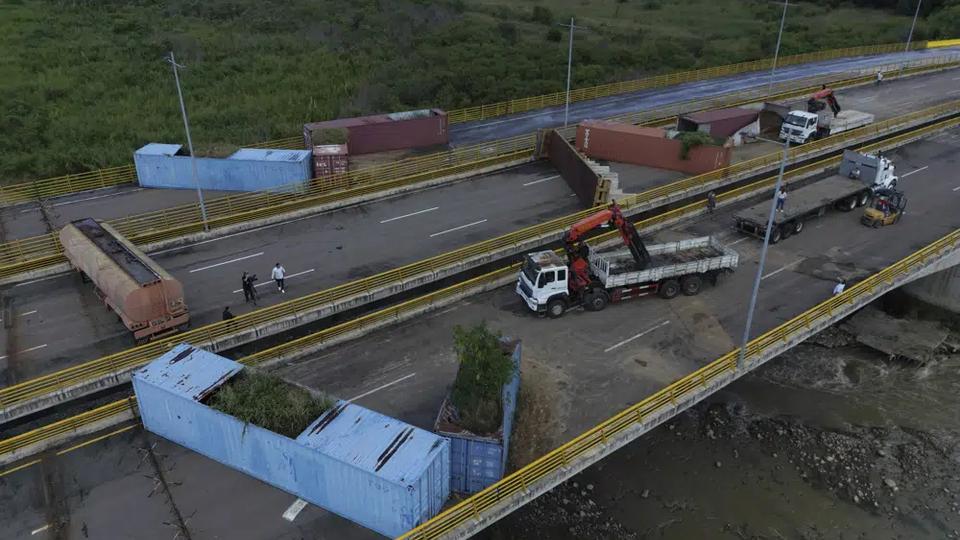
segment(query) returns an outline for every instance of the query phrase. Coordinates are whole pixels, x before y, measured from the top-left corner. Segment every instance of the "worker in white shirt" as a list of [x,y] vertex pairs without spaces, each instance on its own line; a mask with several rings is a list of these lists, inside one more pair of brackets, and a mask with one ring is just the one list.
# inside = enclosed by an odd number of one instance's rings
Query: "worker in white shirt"
[[845,280],[842,279],[838,281],[833,290],[833,295],[838,295],[844,292],[845,288]]
[[286,270],[278,261],[275,266],[272,270],[271,276],[275,281],[277,285],[278,291],[281,293],[285,293],[284,280]]
[[787,196],[787,192],[785,187],[781,187],[777,194],[776,207],[777,212],[783,212]]
[[882,83],[884,77],[882,71],[878,71],[876,75],[876,86],[880,86]]

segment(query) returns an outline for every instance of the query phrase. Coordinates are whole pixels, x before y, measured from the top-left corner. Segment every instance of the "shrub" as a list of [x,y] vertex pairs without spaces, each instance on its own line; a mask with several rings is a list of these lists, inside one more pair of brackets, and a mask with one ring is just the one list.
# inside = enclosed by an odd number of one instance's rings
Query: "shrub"
[[681,141],[682,145],[680,154],[680,158],[685,160],[688,159],[689,151],[697,146],[714,144],[714,139],[707,133],[699,131],[693,131],[691,132],[681,132],[677,134],[676,139]]
[[499,332],[495,333],[491,331],[482,323],[466,329],[458,325],[454,330],[454,347],[458,356],[459,368],[452,390],[451,399],[459,414],[459,425],[477,434],[487,434],[497,430],[502,420],[502,388],[514,374],[515,367],[510,354],[505,352]]
[[246,423],[250,423],[294,439],[313,421],[332,406],[330,399],[314,397],[306,391],[288,383],[273,375],[252,372],[243,374],[220,388],[210,398],[209,406],[217,410],[235,417]]
[[549,25],[553,23],[554,19],[553,13],[548,7],[540,6],[534,6],[532,9],[531,20],[545,25]]
[[313,143],[316,145],[339,144],[343,144],[347,143],[348,137],[348,131],[344,128],[328,128],[326,129],[319,129],[312,132]]
[[552,28],[547,31],[546,38],[547,40],[553,42],[560,42],[562,39],[562,35],[561,31],[557,28]]

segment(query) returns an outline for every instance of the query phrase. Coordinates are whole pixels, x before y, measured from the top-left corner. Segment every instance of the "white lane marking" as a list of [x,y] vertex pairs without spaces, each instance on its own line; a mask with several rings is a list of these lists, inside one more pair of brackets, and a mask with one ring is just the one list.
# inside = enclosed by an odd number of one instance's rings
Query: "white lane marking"
[[189,273],[192,273],[210,269],[232,263],[240,261],[249,259],[260,256],[264,254],[264,252],[259,252],[253,254],[237,258],[206,266],[190,270]]
[[43,278],[39,278],[34,280],[18,283],[13,286],[15,287],[24,286],[33,284],[49,280],[58,278],[63,276],[63,273],[58,275],[48,276]]
[[621,346],[631,342],[645,335],[666,325],[670,323],[670,320],[666,320],[642,332],[624,340],[617,343],[611,346],[604,350],[605,353],[615,349]]
[[[114,193],[96,196],[75,200],[56,203],[49,206],[56,207],[68,205],[116,196],[143,190],[143,188],[137,188],[137,189],[126,191],[119,193]],[[38,208],[30,208],[21,210],[21,213],[26,213],[40,210]]]
[[227,239],[234,237],[261,231],[302,221],[312,219],[317,219],[318,215],[311,215],[291,220],[288,220],[248,230],[230,234],[215,238],[166,249],[150,252],[151,255],[160,254],[183,249],[195,246],[202,245]]
[[446,230],[431,234],[429,237],[431,238],[460,230],[465,228],[484,223],[489,220],[485,219],[477,221],[456,227]]
[[35,535],[46,530],[50,527],[50,523],[38,528],[31,531],[31,535]]
[[23,317],[24,316],[28,316],[37,313],[38,310],[33,310],[31,311],[30,311],[19,314],[19,316]]
[[306,506],[307,502],[303,500],[298,498],[287,508],[282,515],[284,519],[290,522],[293,522],[299,514]]
[[437,210],[440,207],[432,207],[427,209],[422,210],[399,216],[380,221],[379,223],[383,224],[397,220]]
[[[45,344],[35,346],[30,348],[19,351],[17,354],[22,354],[26,353],[45,348],[49,345]],[[5,354],[4,356],[0,356],[0,360],[6,359],[7,357]]]
[[922,167],[914,170],[905,174],[901,175],[901,178],[904,178],[916,173],[920,172],[929,168],[929,166],[924,166]]
[[[303,275],[309,273],[314,272],[316,269],[311,269],[303,271],[297,273],[291,274],[286,275],[284,279],[286,280]],[[254,287],[257,288],[275,283],[273,279],[271,279],[255,285]],[[243,292],[243,289],[233,290],[233,293],[239,293]]]
[[955,77],[950,80],[959,81],[960,81],[960,77]]
[[552,180],[556,179],[560,177],[560,175],[556,175],[554,176],[548,177],[529,182],[523,184],[524,187],[533,185]]
[[791,268],[803,261],[803,259],[799,259],[782,267],[763,276],[761,279],[766,279],[786,270]]
[[859,98],[859,101],[864,102],[871,101],[877,98],[877,96],[869,96],[871,97]]
[[744,237],[740,239],[730,243],[727,245],[731,245],[730,246],[738,244],[742,242],[750,239],[750,237]]
[[955,191],[960,191],[960,186],[959,186],[955,188],[954,187],[952,191],[957,192]]
[[415,376],[415,373],[410,373],[410,374],[388,383],[382,385],[369,391],[363,393],[347,400],[348,403],[361,399],[381,390],[385,389],[389,387],[397,384],[414,376]]

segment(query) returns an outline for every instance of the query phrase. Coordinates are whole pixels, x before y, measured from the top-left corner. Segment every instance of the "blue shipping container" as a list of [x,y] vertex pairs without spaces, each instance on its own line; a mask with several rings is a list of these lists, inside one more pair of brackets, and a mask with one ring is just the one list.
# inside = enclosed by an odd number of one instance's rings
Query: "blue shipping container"
[[382,534],[396,537],[437,514],[450,494],[449,476],[450,442],[444,438],[359,406],[341,401],[314,421],[295,440],[247,423],[200,403],[245,368],[239,363],[182,343],[136,372],[133,381],[144,426],[152,432]]
[[[295,191],[303,189],[304,183],[312,177],[312,152],[307,150],[265,149],[244,148],[225,158],[196,157],[197,177],[202,189],[230,191]],[[182,145],[151,143],[135,151],[134,158],[139,184],[144,187],[195,189],[191,161],[189,155],[180,155]]]
[[503,420],[498,432],[490,436],[481,436],[474,434],[451,423],[452,407],[449,397],[444,400],[434,427],[436,432],[450,439],[450,487],[452,491],[463,493],[477,493],[501,479],[505,472],[520,380],[521,344],[517,340],[512,356],[516,368],[513,378],[503,387],[502,398]]

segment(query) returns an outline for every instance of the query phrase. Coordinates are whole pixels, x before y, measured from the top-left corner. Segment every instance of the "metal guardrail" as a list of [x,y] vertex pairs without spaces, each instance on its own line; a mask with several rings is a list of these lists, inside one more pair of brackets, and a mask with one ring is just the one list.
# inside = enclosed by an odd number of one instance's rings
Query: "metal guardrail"
[[[738,348],[606,420],[480,492],[462,501],[423,524],[401,536],[400,540],[434,540],[445,537],[465,525],[482,522],[491,523],[488,514],[494,507],[538,488],[540,483],[546,484],[549,477],[569,467],[588,452],[604,445],[633,426],[642,423],[645,419],[670,410],[716,380],[737,372]],[[922,267],[931,259],[960,246],[960,230],[956,230],[929,245],[849,288],[842,294],[834,296],[766,333],[750,341],[746,346],[744,370],[749,371],[761,360],[765,352],[808,330],[818,322],[826,320],[887,284]]]
[[[772,66],[773,58],[693,70],[575,89],[570,91],[570,102],[585,101],[643,90],[768,69]],[[449,123],[457,123],[482,120],[549,107],[563,105],[566,100],[566,92],[560,91],[553,93],[447,111]],[[778,66],[784,66],[838,58],[900,52],[904,50],[904,44],[900,43],[838,49],[781,57],[778,61]],[[910,46],[914,50],[926,48],[926,42],[916,42]]]
[[[567,227],[591,213],[591,208],[413,263],[238,316],[230,321],[222,321],[41,376],[0,390],[0,407],[5,408],[66,388],[141,365],[164,353],[178,343],[185,341],[201,346],[224,338],[242,329],[248,329],[376,289],[402,282],[405,278],[434,272],[445,267],[546,235],[560,235]],[[722,169],[691,177],[635,195],[628,195],[617,201],[625,212],[658,199],[681,195],[689,190],[710,182],[772,166],[780,162],[781,152],[775,152]],[[901,125],[960,112],[960,100],[941,105],[854,130],[791,149],[789,159],[795,160],[867,135],[877,135]],[[912,132],[898,136],[902,138],[910,136]]]
[[[13,184],[8,186],[0,186],[0,206],[65,195],[78,192],[136,182],[136,171],[132,164],[119,166]],[[770,69],[772,58],[762,60],[719,66],[571,90],[571,102],[582,101],[642,90],[766,69]],[[448,122],[455,123],[478,120],[563,104],[566,96],[565,92],[560,92],[448,111]],[[778,64],[782,66],[837,58],[898,52],[902,50],[902,44],[888,44],[823,51],[779,58]],[[292,136],[258,143],[257,148],[302,148],[301,136]],[[913,42],[911,50],[960,45],[960,40],[945,40],[933,42]]]
[[[402,267],[239,316],[232,320],[215,323],[158,341],[35,378],[0,390],[0,407],[8,407],[89,381],[143,365],[183,341],[203,346],[242,330],[306,311],[379,288],[403,282],[403,278],[421,275],[499,249],[517,245],[526,240],[551,234],[559,236],[570,225],[593,211],[589,209],[430,258]],[[259,362],[290,352],[291,348],[311,346],[395,317],[402,311],[455,294],[461,290],[453,286],[429,295],[349,321],[251,356],[251,361]],[[958,118],[914,130],[862,148],[866,152],[899,144],[960,123]],[[701,201],[645,219],[638,224],[642,227],[648,227],[702,208],[705,203]],[[771,177],[723,193],[717,198],[721,202],[772,186],[775,179]],[[841,159],[837,156],[800,167],[785,173],[788,180],[810,171],[836,166]],[[654,198],[646,193],[623,198],[619,203],[626,212]],[[675,182],[673,190],[656,189],[652,191],[669,194],[682,192],[697,185],[693,178]],[[778,161],[780,154],[776,153],[757,159]],[[601,242],[614,234],[598,237]],[[700,177],[712,177],[712,172]]]
[[[209,228],[215,229],[380,192],[437,178],[533,157],[536,135],[532,133],[488,143],[483,143],[350,172],[327,180],[313,182],[306,189],[293,192],[260,192],[229,195],[209,200],[207,206]],[[195,204],[188,204],[112,220],[108,222],[134,242],[141,245],[176,238],[203,230],[199,207]],[[65,262],[60,244],[54,232],[0,244],[0,279]],[[693,100],[648,111],[617,116],[610,120],[638,123],[667,120],[680,113],[722,106],[735,106],[756,101],[759,90],[749,89],[702,100]],[[960,57],[948,56],[925,60],[904,71],[905,75],[934,68],[957,64]],[[814,86],[776,92],[767,99],[783,99],[808,93]],[[836,89],[872,80],[872,75],[854,77],[831,83]],[[572,137],[576,127],[561,128],[565,136]],[[792,82],[779,84],[786,89]]]

